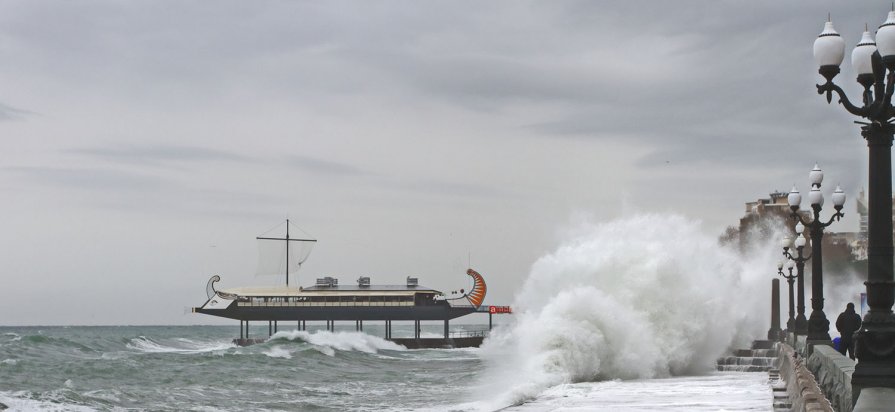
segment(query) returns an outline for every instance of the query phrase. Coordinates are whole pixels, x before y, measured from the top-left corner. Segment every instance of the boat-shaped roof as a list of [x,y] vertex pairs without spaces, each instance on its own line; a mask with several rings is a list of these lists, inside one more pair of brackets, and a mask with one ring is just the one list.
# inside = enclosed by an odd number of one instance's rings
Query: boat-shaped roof
[[300,287],[275,286],[263,287],[240,287],[219,290],[223,293],[241,296],[271,296],[275,297],[292,296],[335,295],[411,295],[421,292],[427,292],[441,294],[441,292],[424,286],[386,285],[372,285],[368,286],[348,285],[340,285],[336,286],[313,286],[304,288]]

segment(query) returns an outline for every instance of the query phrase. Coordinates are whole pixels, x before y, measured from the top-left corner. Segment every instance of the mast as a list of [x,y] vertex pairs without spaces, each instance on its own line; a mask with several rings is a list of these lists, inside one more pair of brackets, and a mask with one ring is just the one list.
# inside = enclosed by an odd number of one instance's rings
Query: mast
[[[285,271],[286,279],[286,286],[289,287],[289,266],[290,242],[317,242],[317,239],[294,239],[290,237],[289,228],[290,223],[289,219],[286,219],[286,234],[285,238],[261,237],[256,237],[256,239],[261,240],[269,240],[286,241],[286,255],[285,259],[286,265]],[[303,260],[299,262],[300,266]]]

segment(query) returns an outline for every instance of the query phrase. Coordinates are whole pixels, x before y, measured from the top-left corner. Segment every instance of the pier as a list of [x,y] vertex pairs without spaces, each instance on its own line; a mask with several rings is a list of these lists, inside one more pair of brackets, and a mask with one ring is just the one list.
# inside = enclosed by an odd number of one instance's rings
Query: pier
[[[410,349],[433,348],[454,348],[479,347],[493,327],[493,316],[501,314],[511,314],[512,311],[509,306],[483,305],[468,313],[483,313],[488,314],[488,329],[468,331],[470,330],[450,331],[450,319],[436,319],[443,321],[443,336],[438,338],[425,338],[421,336],[422,326],[422,321],[431,319],[413,319],[414,336],[409,338],[405,337],[397,338],[393,337],[393,324],[394,320],[405,321],[407,319],[370,319],[370,315],[363,319],[357,319],[353,320],[355,326],[354,330],[358,332],[364,332],[364,320],[371,322],[382,322],[384,329],[384,339],[406,347]],[[266,321],[268,328],[267,337],[250,337],[250,319],[240,320],[240,332],[239,337],[233,339],[233,343],[239,346],[246,346],[265,342],[280,330],[281,323],[284,326],[288,324],[290,330],[308,331],[308,321],[325,322],[326,331],[334,332],[336,327],[336,319],[323,319],[311,317],[307,319],[286,321],[278,320],[261,320],[262,324]],[[294,330],[290,327],[295,324]]]

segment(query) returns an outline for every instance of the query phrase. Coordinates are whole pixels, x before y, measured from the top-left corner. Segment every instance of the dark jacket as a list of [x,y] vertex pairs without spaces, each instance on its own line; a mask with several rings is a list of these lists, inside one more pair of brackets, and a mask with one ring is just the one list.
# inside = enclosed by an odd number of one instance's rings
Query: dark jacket
[[853,309],[847,309],[838,316],[836,323],[836,328],[840,333],[843,340],[851,340],[854,333],[856,331],[860,328],[862,321],[859,315]]

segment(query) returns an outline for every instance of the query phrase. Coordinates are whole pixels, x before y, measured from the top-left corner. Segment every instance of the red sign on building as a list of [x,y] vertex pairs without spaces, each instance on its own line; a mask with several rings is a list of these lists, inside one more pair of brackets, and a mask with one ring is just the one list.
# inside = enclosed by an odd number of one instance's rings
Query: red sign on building
[[512,310],[510,306],[495,306],[493,305],[489,307],[489,313],[492,314],[511,314]]

